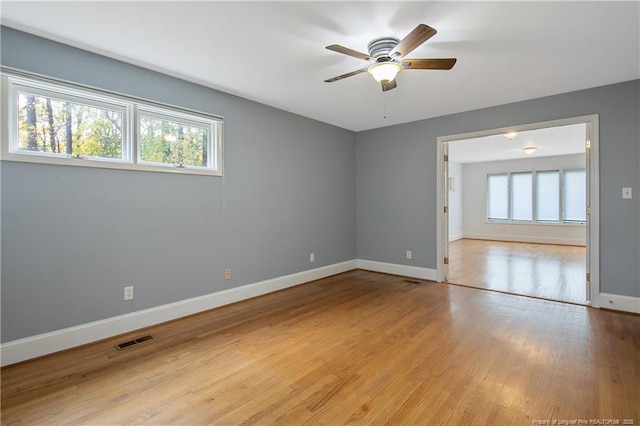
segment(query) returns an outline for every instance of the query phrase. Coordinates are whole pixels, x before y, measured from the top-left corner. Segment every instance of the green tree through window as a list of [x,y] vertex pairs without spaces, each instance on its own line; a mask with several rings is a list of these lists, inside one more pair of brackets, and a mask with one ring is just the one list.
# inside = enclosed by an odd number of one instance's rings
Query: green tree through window
[[139,128],[140,136],[140,157],[143,162],[188,166],[199,166],[206,167],[208,162],[207,149],[209,134],[208,129],[175,121],[141,115]]
[[106,158],[122,158],[123,133],[122,133],[123,115],[121,111],[111,110],[85,104],[72,102],[26,92],[18,92],[18,148],[22,150]]
[[39,76],[28,76],[23,73],[3,70],[0,74],[1,93],[7,106],[7,123],[8,137],[0,141],[0,150],[5,160],[77,166],[222,176],[222,147],[223,119],[207,113],[140,99],[125,95],[53,80]]

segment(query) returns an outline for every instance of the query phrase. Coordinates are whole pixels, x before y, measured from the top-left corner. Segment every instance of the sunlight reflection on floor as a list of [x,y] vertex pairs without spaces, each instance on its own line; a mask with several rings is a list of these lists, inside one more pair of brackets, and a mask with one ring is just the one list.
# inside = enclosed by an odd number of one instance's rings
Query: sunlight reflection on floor
[[453,283],[506,292],[583,304],[586,300],[585,260],[586,256],[585,247],[509,242],[462,239],[449,244],[449,282]]

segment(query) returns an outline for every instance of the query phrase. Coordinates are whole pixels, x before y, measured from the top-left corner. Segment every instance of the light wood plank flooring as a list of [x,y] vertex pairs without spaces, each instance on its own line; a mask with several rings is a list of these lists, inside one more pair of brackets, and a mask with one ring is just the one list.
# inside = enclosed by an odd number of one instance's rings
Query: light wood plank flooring
[[462,285],[542,298],[582,304],[586,304],[586,251],[585,247],[576,246],[463,239],[449,243],[449,271],[448,282]]
[[[249,424],[391,424],[414,425],[452,424],[533,425],[535,421],[608,419],[640,421],[640,317],[591,308],[438,283],[410,283],[400,277],[356,270],[101,342],[2,369],[2,424],[159,424]],[[150,332],[156,339],[119,352],[113,344]]]

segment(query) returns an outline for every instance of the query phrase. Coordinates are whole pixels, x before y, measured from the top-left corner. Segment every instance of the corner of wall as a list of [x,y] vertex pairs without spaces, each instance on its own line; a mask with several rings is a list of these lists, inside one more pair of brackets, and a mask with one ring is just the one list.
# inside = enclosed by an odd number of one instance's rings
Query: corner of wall
[[357,261],[351,260],[297,273],[201,296],[111,318],[12,341],[0,345],[0,365],[5,366],[112,337],[122,334],[237,302],[330,276],[356,269]]

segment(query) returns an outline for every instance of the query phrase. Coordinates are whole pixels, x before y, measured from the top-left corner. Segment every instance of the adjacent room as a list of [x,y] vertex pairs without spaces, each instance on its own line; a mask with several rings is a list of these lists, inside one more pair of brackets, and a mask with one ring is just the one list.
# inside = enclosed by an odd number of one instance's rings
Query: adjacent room
[[587,202],[588,186],[586,145],[588,140],[586,124],[574,124],[519,132],[515,132],[449,142],[448,151],[448,255],[449,262],[446,282],[585,305],[588,301],[587,256]]
[[[0,359],[2,424],[444,424],[639,424],[640,414],[640,2],[343,2],[1,1],[0,6]],[[496,139],[503,148],[477,149]]]

